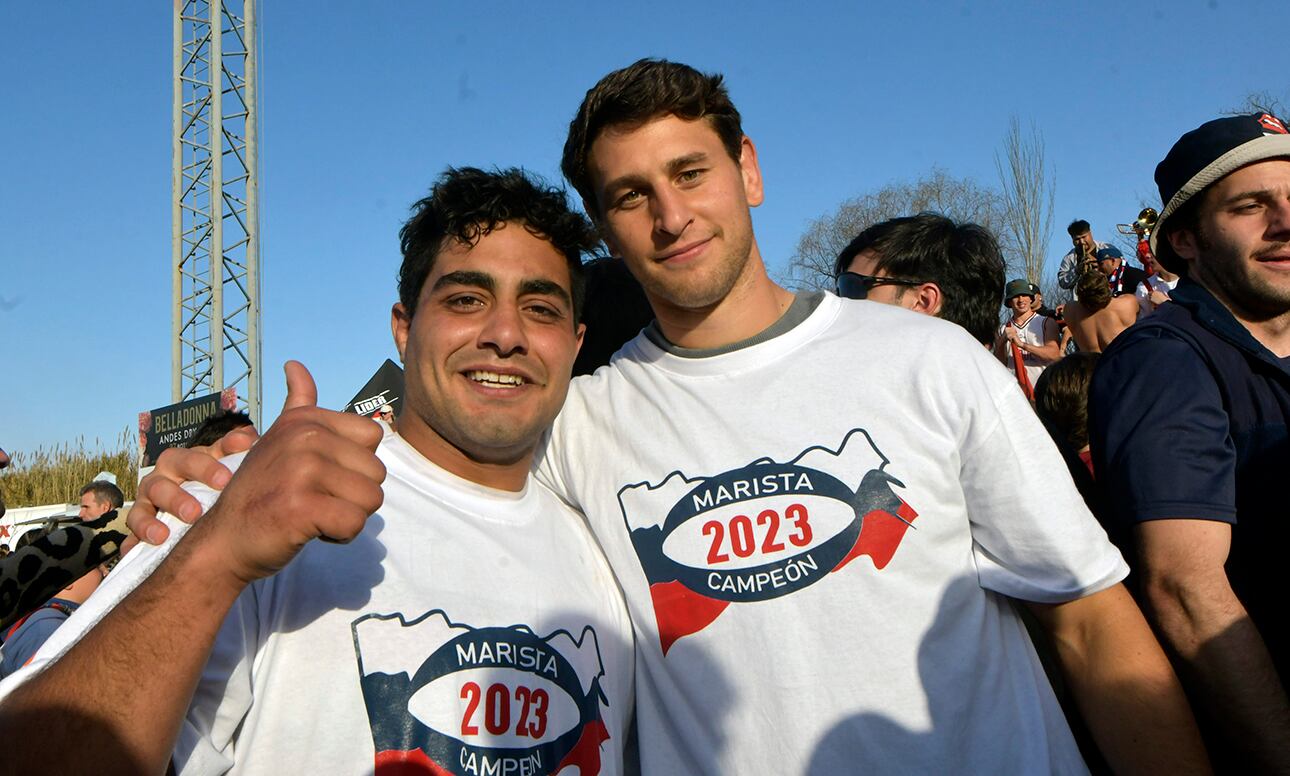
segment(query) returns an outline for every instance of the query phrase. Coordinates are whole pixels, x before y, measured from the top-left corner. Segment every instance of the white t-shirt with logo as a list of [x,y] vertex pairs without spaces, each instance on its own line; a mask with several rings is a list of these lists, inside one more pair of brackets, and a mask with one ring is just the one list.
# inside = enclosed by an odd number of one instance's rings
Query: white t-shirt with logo
[[[584,521],[534,481],[515,495],[464,481],[430,463],[398,436],[388,432],[377,453],[388,468],[384,504],[356,539],[344,545],[312,541],[281,573],[248,586],[227,617],[196,690],[174,757],[179,774],[392,773],[412,765],[422,772],[461,774],[505,773],[620,774],[633,706],[633,638],[620,592]],[[187,527],[170,520],[173,535],[163,548],[140,547],[124,559],[108,581],[38,654],[32,665],[3,684],[5,691],[54,659],[157,566]],[[215,494],[199,488],[197,495],[209,506]]]
[[648,774],[1019,773],[1083,773],[1086,768],[1010,597],[1060,603],[1109,587],[1126,575],[1128,568],[1082,502],[1060,457],[1006,370],[959,327],[890,306],[825,296],[804,320],[778,336],[718,355],[686,358],[640,335],[592,377],[576,380],[538,468],[538,477],[583,508],[624,589],[636,631],[638,720],[643,772]]

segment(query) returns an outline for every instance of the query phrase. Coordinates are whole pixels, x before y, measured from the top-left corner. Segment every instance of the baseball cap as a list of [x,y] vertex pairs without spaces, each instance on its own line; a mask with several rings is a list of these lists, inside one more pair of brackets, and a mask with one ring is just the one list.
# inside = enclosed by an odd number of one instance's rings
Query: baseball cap
[[1034,296],[1034,292],[1031,283],[1024,279],[1013,279],[1006,284],[1004,297],[1005,301],[1021,295]]
[[1212,120],[1183,135],[1156,168],[1155,178],[1164,207],[1150,236],[1150,246],[1154,254],[1167,269],[1173,272],[1185,271],[1185,266],[1166,241],[1159,241],[1165,222],[1190,199],[1218,180],[1244,166],[1271,158],[1290,157],[1290,134],[1286,122],[1269,113],[1256,113]]

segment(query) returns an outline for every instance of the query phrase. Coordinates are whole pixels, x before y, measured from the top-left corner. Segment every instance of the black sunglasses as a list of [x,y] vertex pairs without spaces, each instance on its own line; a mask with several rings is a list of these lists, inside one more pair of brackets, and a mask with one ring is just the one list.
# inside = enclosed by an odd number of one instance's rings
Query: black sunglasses
[[880,285],[890,285],[915,286],[921,285],[927,281],[868,275],[848,271],[842,273],[837,277],[836,286],[838,295],[845,298],[856,299],[865,299],[873,288]]

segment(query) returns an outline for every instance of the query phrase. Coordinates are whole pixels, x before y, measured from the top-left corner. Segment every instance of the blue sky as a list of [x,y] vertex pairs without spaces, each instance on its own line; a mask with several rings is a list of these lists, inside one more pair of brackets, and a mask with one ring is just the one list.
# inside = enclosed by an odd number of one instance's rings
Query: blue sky
[[[1283,0],[1055,4],[1028,2],[787,3],[654,2],[646,4],[427,2],[313,3],[273,0],[260,7],[264,421],[276,415],[284,394],[279,367],[288,357],[305,361],[319,382],[321,404],[336,407],[346,401],[393,350],[388,325],[398,259],[396,232],[408,209],[446,165],[523,166],[556,182],[565,128],[583,93],[603,74],[643,56],[661,56],[723,73],[759,153],[768,196],[753,218],[764,257],[781,269],[808,224],[850,197],[939,168],[994,185],[994,157],[1012,114],[1042,129],[1058,186],[1050,260],[1066,251],[1065,223],[1083,216],[1104,241],[1154,193],[1153,168],[1177,136],[1261,90],[1290,101],[1283,51],[1290,9]],[[169,3],[0,2],[0,446],[12,452],[74,440],[114,439],[143,410],[170,403],[170,230],[171,12]]]

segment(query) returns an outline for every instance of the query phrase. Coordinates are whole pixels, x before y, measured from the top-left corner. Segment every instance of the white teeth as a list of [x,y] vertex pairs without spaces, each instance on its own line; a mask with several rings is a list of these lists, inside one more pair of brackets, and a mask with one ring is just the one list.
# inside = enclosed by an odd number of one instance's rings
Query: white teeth
[[502,374],[486,371],[475,370],[467,373],[467,377],[472,380],[491,387],[497,387],[520,386],[526,383],[524,378],[518,375],[510,374]]

